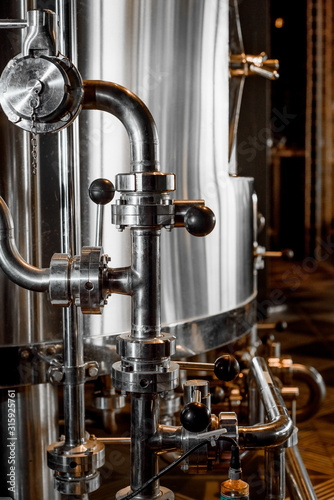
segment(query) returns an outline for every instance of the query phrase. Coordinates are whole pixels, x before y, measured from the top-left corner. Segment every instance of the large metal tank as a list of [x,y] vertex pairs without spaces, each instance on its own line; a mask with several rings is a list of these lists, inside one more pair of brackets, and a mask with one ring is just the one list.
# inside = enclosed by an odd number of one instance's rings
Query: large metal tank
[[[183,355],[196,354],[229,342],[249,331],[254,322],[254,298],[256,293],[253,276],[253,179],[230,176],[228,163],[229,93],[228,2],[199,0],[117,0],[94,3],[83,0],[71,4],[72,16],[64,15],[69,10],[67,2],[51,0],[47,2],[12,2],[1,7],[1,18],[24,18],[27,8],[51,8],[60,14],[60,49],[76,62],[84,80],[97,79],[116,82],[132,90],[147,104],[157,123],[161,147],[161,170],[177,174],[176,199],[204,199],[217,216],[217,225],[212,234],[205,238],[194,238],[183,230],[163,231],[162,248],[162,317],[165,329],[177,334],[178,352]],[[117,173],[129,171],[129,148],[127,135],[121,123],[111,115],[97,111],[82,111],[73,133],[39,137],[39,163],[37,176],[31,175],[29,134],[17,128],[1,114],[2,142],[1,192],[13,214],[18,246],[24,258],[35,265],[48,267],[52,254],[64,250],[60,228],[66,226],[62,198],[67,188],[67,170],[59,168],[59,164],[69,162],[77,218],[72,218],[73,232],[78,235],[77,253],[82,245],[94,245],[96,207],[88,198],[89,183],[97,177],[106,177],[113,181]],[[62,339],[62,314],[48,303],[47,297],[21,290],[2,276],[0,286],[5,300],[2,304],[1,345],[23,346]],[[130,302],[128,297],[113,295],[104,309],[103,316],[84,317],[84,335],[90,344],[112,343],[112,335],[130,330]],[[111,267],[126,266],[130,263],[128,230],[120,233],[110,223],[110,210],[106,207],[103,240],[104,249],[111,257]],[[1,68],[21,49],[21,30],[2,31],[4,39]],[[79,142],[80,155],[80,168],[75,146]]]
[[[178,356],[197,354],[227,343],[247,333],[255,322],[254,301],[256,293],[253,275],[253,179],[229,176],[228,155],[229,58],[228,43],[228,2],[219,0],[159,0],[41,1],[16,1],[1,3],[0,18],[24,19],[27,8],[49,8],[63,14],[71,3],[75,16],[62,18],[60,28],[73,43],[71,51],[76,53],[75,34],[77,38],[77,65],[84,79],[113,81],[130,89],[146,103],[157,123],[161,147],[161,170],[177,175],[176,199],[203,199],[216,214],[217,224],[212,234],[202,239],[191,236],[182,229],[174,229],[170,234],[163,230],[162,249],[162,317],[165,329],[177,334]],[[106,177],[113,181],[116,174],[129,171],[129,148],[127,135],[121,124],[110,115],[96,111],[83,111],[72,134],[39,137],[38,176],[32,175],[30,160],[30,137],[0,114],[1,168],[0,180],[1,192],[13,215],[16,239],[20,253],[29,262],[38,266],[48,266],[53,253],[63,251],[61,229],[65,221],[62,199],[68,180],[59,166],[67,154],[77,213],[72,223],[82,245],[94,245],[96,207],[88,198],[88,186],[95,178]],[[48,402],[39,422],[31,423],[31,430],[40,427],[43,442],[50,443],[56,440],[56,394],[54,388],[39,383],[46,381],[45,366],[39,357],[25,359],[27,346],[39,346],[62,339],[62,313],[48,304],[47,297],[22,290],[1,275],[0,280],[2,320],[0,326],[1,384],[6,387],[27,384],[25,389],[17,389],[21,422],[28,421],[33,409],[41,406],[44,400]],[[130,302],[128,297],[113,295],[101,316],[84,317],[84,335],[89,346],[111,344],[115,334],[130,330]],[[35,489],[26,487],[39,470],[43,470],[39,498],[52,498],[43,448],[35,450],[35,432],[28,434],[24,425],[19,425],[22,446],[17,448],[20,457],[18,482],[22,500],[36,498]],[[130,265],[129,232],[120,233],[110,223],[110,211],[106,208],[103,241],[104,251],[110,255],[112,268]],[[0,32],[2,49],[0,59],[1,71],[10,59],[21,51],[22,31],[9,30]],[[2,419],[6,418],[6,389],[2,389]],[[80,167],[75,152],[79,140]],[[8,466],[4,456],[3,471]],[[26,459],[32,466],[25,468]],[[63,43],[64,52],[70,47]],[[23,450],[30,450],[27,458]]]
[[[162,319],[168,330],[177,334],[179,354],[186,355],[199,353],[235,339],[249,330],[254,321],[253,240],[253,188],[252,179],[228,176],[229,87],[228,2],[197,0],[100,1],[98,5],[83,0],[78,2],[78,67],[84,79],[98,79],[116,82],[132,90],[146,103],[156,120],[161,146],[161,171],[176,173],[177,182],[176,199],[203,199],[218,217],[215,230],[206,238],[194,238],[183,230],[175,229],[170,233],[164,232],[162,242]],[[87,202],[87,189],[93,178],[101,176],[113,179],[117,173],[128,170],[128,140],[121,124],[104,113],[83,111],[80,118],[82,226],[83,242],[90,245],[94,237],[96,208]],[[113,296],[102,317],[85,319],[92,326],[89,330],[91,336],[107,335],[129,330],[129,301],[127,297]],[[110,225],[110,211],[106,211],[103,242],[105,250],[112,257],[112,267],[129,265],[128,234],[119,232]]]
[[[205,238],[194,238],[183,230],[175,229],[169,234],[164,231],[162,243],[162,315],[165,328],[177,334],[180,355],[195,354],[229,342],[249,331],[254,321],[253,238],[253,179],[230,176],[228,162],[228,99],[229,95],[228,2],[197,0],[167,0],[163,2],[151,0],[118,0],[95,3],[82,0],[77,3],[74,18],[61,18],[60,31],[75,32],[77,36],[77,65],[84,79],[98,79],[116,82],[134,91],[149,107],[157,123],[161,146],[161,170],[177,174],[176,199],[204,199],[217,216],[217,225],[212,234]],[[1,190],[13,214],[19,250],[26,259],[35,265],[48,266],[53,253],[61,251],[60,227],[64,218],[60,192],[66,183],[57,167],[64,154],[64,138],[59,134],[40,138],[40,156],[37,176],[31,175],[29,134],[18,129],[2,114],[1,119],[3,149],[1,179]],[[80,140],[80,170],[77,159],[69,167],[76,169],[73,192],[82,196],[75,196],[79,217],[71,222],[83,245],[94,245],[96,207],[88,198],[89,183],[97,177],[107,177],[113,181],[117,173],[128,171],[129,148],[127,135],[123,127],[113,116],[97,111],[82,111],[75,141]],[[3,277],[0,284],[5,300],[2,304],[1,345],[20,346],[62,339],[62,317],[60,312],[48,304],[46,297],[20,290]],[[108,337],[130,329],[129,297],[113,295],[102,316],[84,317],[84,337],[98,344],[111,341]],[[112,267],[129,265],[129,232],[120,233],[110,223],[110,212],[106,209],[103,242],[105,251],[110,255]],[[66,2],[13,2],[8,6],[2,6],[1,18],[25,18],[24,8],[48,7],[62,14]],[[21,35],[9,29],[5,34],[1,63],[2,68],[20,49]],[[72,141],[67,147],[73,157],[75,150]],[[61,47],[67,52],[71,48],[63,43]],[[70,50],[76,52],[75,43]]]

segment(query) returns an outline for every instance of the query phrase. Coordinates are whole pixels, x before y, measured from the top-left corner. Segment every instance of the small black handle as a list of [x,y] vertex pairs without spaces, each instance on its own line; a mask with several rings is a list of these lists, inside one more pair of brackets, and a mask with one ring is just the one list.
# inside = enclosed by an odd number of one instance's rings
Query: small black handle
[[195,205],[187,210],[184,219],[184,224],[188,232],[194,236],[200,237],[208,235],[214,229],[216,221],[215,215],[211,209],[203,205]]
[[211,415],[209,410],[205,404],[198,402],[189,402],[182,410],[180,416],[181,423],[184,428],[188,431],[193,432],[200,432],[205,430],[209,425],[211,421]]
[[105,205],[110,202],[114,198],[115,190],[114,186],[110,180],[102,178],[98,178],[92,182],[89,188],[89,195],[91,200],[98,205]]
[[292,260],[294,257],[294,251],[292,249],[286,248],[288,249],[284,249],[280,252],[282,252],[282,256],[283,260]]
[[226,381],[231,381],[235,379],[239,375],[240,371],[240,367],[238,362],[233,356],[229,355],[224,355],[216,359],[215,363],[214,372],[216,376],[219,380]]

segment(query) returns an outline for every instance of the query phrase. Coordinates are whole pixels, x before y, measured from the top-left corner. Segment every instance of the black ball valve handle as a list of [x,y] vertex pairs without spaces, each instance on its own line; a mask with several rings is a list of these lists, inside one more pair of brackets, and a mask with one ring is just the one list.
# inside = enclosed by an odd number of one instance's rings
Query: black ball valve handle
[[188,232],[194,236],[201,237],[205,236],[211,233],[215,226],[216,220],[215,216],[212,210],[206,206],[192,206],[186,213],[184,219],[184,225]]
[[201,432],[205,430],[209,425],[211,421],[211,416],[210,412],[208,408],[205,404],[198,402],[189,402],[182,410],[180,416],[181,423],[184,428],[188,431],[193,432]]
[[90,198],[95,204],[100,205],[105,205],[110,202],[114,198],[115,190],[114,186],[110,180],[102,178],[97,178],[99,179],[94,180],[89,187],[89,194]]
[[233,356],[229,355],[223,355],[216,359],[214,366],[214,372],[216,376],[219,380],[226,381],[226,382],[234,380],[238,376],[240,372],[240,367],[238,362]]
[[94,180],[89,187],[89,194],[90,198],[97,206],[96,227],[96,231],[95,244],[98,248],[102,246],[103,215],[103,207],[108,203],[114,198],[115,190],[114,186],[110,180],[102,178],[97,178],[99,179]]

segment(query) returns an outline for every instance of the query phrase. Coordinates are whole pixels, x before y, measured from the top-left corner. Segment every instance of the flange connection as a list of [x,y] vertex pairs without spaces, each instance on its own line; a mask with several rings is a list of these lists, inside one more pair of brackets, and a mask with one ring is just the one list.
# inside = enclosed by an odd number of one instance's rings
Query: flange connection
[[55,471],[55,489],[65,495],[80,495],[89,493],[99,488],[100,484],[100,473],[96,470],[104,465],[105,455],[104,445],[96,440],[95,436],[92,434],[86,442],[78,446],[68,449],[65,446],[64,438],[58,442],[50,445],[47,449],[47,458],[48,466]]
[[178,386],[178,381],[179,371],[178,364],[170,361],[170,356],[175,353],[175,345],[176,339],[171,335],[163,333],[159,336],[151,339],[137,339],[128,334],[124,334],[118,337],[117,342],[117,353],[122,356],[122,360],[113,364],[112,371],[113,384],[115,388],[126,392],[145,393],[160,393],[174,389]]
[[100,279],[101,271],[107,267],[106,259],[104,255],[102,247],[82,247],[81,256],[76,256],[73,258],[66,254],[54,254],[50,264],[50,279],[49,292],[50,300],[53,305],[64,306],[69,306],[73,301],[76,306],[81,307],[82,313],[87,314],[101,314],[106,298],[103,294]]
[[174,208],[172,200],[169,197],[168,193],[175,190],[175,175],[157,172],[139,172],[127,174],[120,174],[116,176],[116,190],[121,192],[121,197],[112,208],[112,223],[122,229],[127,226],[141,226],[150,227],[163,226],[168,228],[174,224]]

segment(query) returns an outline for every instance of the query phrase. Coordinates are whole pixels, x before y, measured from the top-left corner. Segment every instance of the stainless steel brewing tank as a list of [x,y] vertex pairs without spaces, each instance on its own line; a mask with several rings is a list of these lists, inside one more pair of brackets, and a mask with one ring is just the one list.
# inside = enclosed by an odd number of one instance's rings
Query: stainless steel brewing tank
[[[252,179],[228,176],[228,2],[219,0],[102,0],[98,3],[81,0],[77,2],[78,67],[84,79],[99,79],[117,82],[138,94],[150,109],[157,123],[161,148],[161,171],[175,173],[177,177],[176,199],[205,199],[206,203],[216,213],[217,225],[212,234],[203,239],[190,236],[184,229],[174,229],[170,234],[163,230],[162,245],[162,319],[166,328],[177,333],[179,348],[184,355],[199,352],[228,342],[248,331],[254,322],[253,237]],[[1,113],[2,141],[1,192],[14,215],[15,235],[21,253],[32,265],[49,266],[52,254],[60,251],[59,154],[58,135],[40,137],[38,176],[31,175],[29,134],[12,125]],[[80,126],[81,244],[94,245],[96,206],[88,199],[89,183],[99,176],[114,180],[116,173],[129,171],[129,147],[127,135],[121,124],[111,115],[96,111],[82,111],[79,120]],[[20,346],[62,339],[61,312],[47,303],[47,297],[22,290],[1,276],[2,306],[1,345]],[[114,294],[102,316],[84,317],[84,335],[102,345],[108,336],[130,330],[130,298]],[[103,244],[113,267],[130,265],[129,238],[128,229],[121,234],[110,223],[110,210],[106,207]],[[6,31],[1,58],[2,67],[20,51],[21,32]],[[25,18],[20,1],[4,6],[1,18]],[[57,3],[51,1],[36,3],[35,7],[57,9]]]
[[[255,321],[254,304],[255,288],[253,274],[253,179],[228,176],[229,59],[228,44],[228,2],[219,0],[120,0],[95,2],[78,1],[79,46],[78,67],[84,79],[98,79],[116,82],[132,90],[146,103],[156,121],[160,140],[161,171],[176,173],[177,183],[176,199],[204,199],[217,216],[216,229],[207,238],[195,238],[182,229],[175,229],[170,233],[162,232],[162,320],[167,329],[176,333],[179,354],[188,355],[201,352],[228,342],[248,332]],[[128,171],[129,148],[127,136],[120,123],[105,113],[83,111],[80,116],[82,227],[84,244],[92,244],[94,237],[96,208],[88,200],[87,191],[90,181],[101,176],[114,180],[116,173]],[[85,318],[87,333],[94,337],[130,330],[128,297],[113,295],[102,317]],[[128,230],[120,234],[110,223],[110,210],[105,216],[103,243],[105,251],[110,255],[112,267],[130,265]]]

